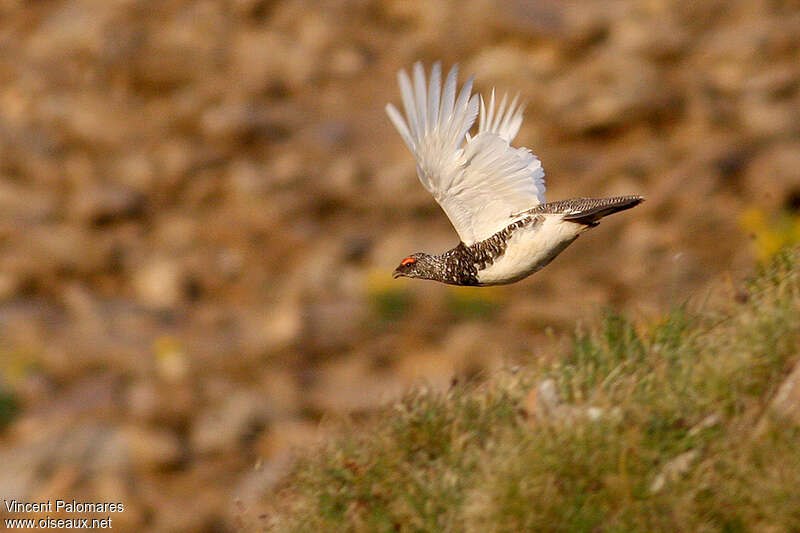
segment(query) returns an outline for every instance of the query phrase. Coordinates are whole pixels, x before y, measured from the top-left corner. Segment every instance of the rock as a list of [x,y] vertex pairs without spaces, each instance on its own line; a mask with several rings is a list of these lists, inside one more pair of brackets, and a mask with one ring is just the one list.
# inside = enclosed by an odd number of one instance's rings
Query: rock
[[131,189],[125,189],[126,193],[133,195],[134,191],[142,193],[151,189],[156,179],[156,171],[154,163],[148,153],[141,151],[136,151],[124,155],[114,163],[115,173],[123,184]]
[[179,9],[160,11],[159,16],[159,23],[148,26],[147,38],[138,43],[136,53],[130,58],[129,75],[140,91],[146,94],[173,90],[213,75],[214,71],[215,59],[224,38],[225,16],[221,7],[211,2],[199,2],[183,6]]
[[749,132],[755,136],[765,138],[790,137],[795,130],[800,115],[797,111],[797,105],[793,102],[777,102],[757,96],[755,97],[743,98],[738,109],[739,119],[742,124],[746,124]]
[[[87,230],[73,224],[64,224],[41,225],[27,232],[27,247],[26,253],[34,264],[30,266],[41,282],[54,282],[65,272],[84,274],[96,272],[105,268],[108,257],[109,248],[108,243],[98,239],[92,240]],[[92,247],[85,244],[91,241]]]
[[270,411],[275,417],[290,418],[297,414],[302,396],[306,391],[302,390],[297,382],[298,380],[291,370],[287,369],[281,370],[272,370],[265,372],[259,383],[259,390],[263,391],[263,395],[269,402]]
[[57,463],[51,466],[43,477],[42,482],[33,493],[26,497],[33,501],[47,501],[53,495],[74,492],[79,483],[83,473],[81,465]]
[[[111,473],[100,473],[88,480],[86,490],[87,500],[92,501],[123,502],[125,511],[116,513],[112,517],[112,527],[125,531],[134,531],[144,529],[149,509],[144,506],[136,493],[135,484],[130,483],[129,477]],[[52,491],[44,494],[46,498],[63,492]]]
[[126,392],[126,398],[125,403],[131,416],[144,421],[150,421],[156,418],[160,409],[159,395],[157,389],[153,383],[145,381],[137,381],[129,386]]
[[557,48],[548,43],[541,43],[531,50],[526,52],[511,44],[491,46],[481,50],[469,64],[464,68],[464,72],[479,72],[481,78],[491,80],[497,89],[499,99],[506,90],[513,94],[520,79],[530,78],[537,79],[545,79],[556,73],[561,59]]
[[263,168],[252,161],[244,159],[238,159],[231,162],[228,168],[228,177],[233,191],[237,196],[239,201],[250,201],[265,196],[267,189],[266,185],[268,183],[263,174]]
[[291,29],[286,32],[269,29],[249,30],[238,34],[232,48],[232,62],[238,79],[241,72],[241,79],[248,92],[256,92],[260,89],[278,81],[294,90],[300,90],[316,76],[321,73],[324,54],[332,38],[331,24],[319,13],[304,11],[294,15]]
[[307,448],[319,442],[324,434],[318,424],[306,421],[286,419],[278,422],[257,442],[257,449],[261,457],[268,460],[282,455],[295,453],[300,448]]
[[[6,497],[16,495],[26,499],[33,486],[46,482],[58,485],[71,485],[79,479],[101,473],[120,475],[125,473],[130,464],[126,445],[117,429],[109,425],[92,422],[76,422],[62,418],[54,419],[50,417],[36,420],[36,432],[27,431],[19,435],[24,441],[19,441],[17,447],[0,454],[4,466],[0,471],[0,489],[10,489],[3,492]],[[59,467],[69,467],[44,480],[41,476]]]
[[315,302],[306,304],[302,312],[301,342],[309,352],[326,352],[343,350],[352,345],[357,337],[366,312],[363,302],[351,299],[337,301]]
[[283,187],[290,186],[298,180],[304,171],[304,159],[303,154],[298,151],[282,150],[276,154],[268,163],[266,175],[261,178],[268,184],[275,187]]
[[639,16],[632,17],[628,16],[614,21],[614,28],[611,35],[612,46],[620,52],[647,56],[659,60],[673,60],[685,52],[690,42],[690,33],[673,21],[671,17],[656,16],[648,18],[646,22]]
[[175,185],[183,180],[197,162],[197,154],[190,142],[183,138],[177,137],[171,137],[163,140],[155,150],[155,162],[162,178],[167,185]]
[[326,191],[336,198],[345,201],[354,197],[358,196],[358,180],[362,173],[359,168],[356,158],[347,155],[338,157],[330,164],[324,186]]
[[605,129],[624,127],[657,114],[668,106],[674,113],[674,105],[668,105],[672,96],[669,86],[658,79],[658,72],[648,63],[631,57],[615,56],[598,60],[594,58],[562,76],[545,95],[547,105],[553,118],[564,131],[573,134],[585,134]]
[[334,75],[342,77],[350,77],[358,74],[366,67],[366,60],[363,54],[358,50],[351,46],[347,46],[336,49],[332,54],[329,68]]
[[308,407],[318,412],[332,414],[365,413],[400,397],[407,387],[394,373],[375,374],[366,358],[354,355],[344,360],[340,360],[324,365],[314,377],[314,387],[304,399]]
[[243,439],[251,437],[265,426],[273,414],[265,396],[259,392],[251,391],[240,391],[233,394],[217,407],[204,412],[194,422],[190,436],[190,442],[193,449],[200,454],[228,453],[240,449]]
[[205,230],[205,228],[197,224],[197,221],[185,215],[175,214],[164,214],[160,217],[163,222],[156,230],[155,237],[156,242],[160,243],[164,248],[176,250],[184,250],[194,247]]
[[0,471],[0,493],[5,498],[23,500],[41,482],[39,469],[42,461],[41,457],[29,442],[23,446],[5,447],[0,450],[0,463],[4,466]]
[[399,358],[392,371],[405,386],[409,387],[423,383],[432,390],[439,391],[445,391],[450,387],[453,380],[463,372],[462,364],[463,358],[459,358],[452,352],[421,349],[423,350],[412,350],[409,354]]
[[[476,369],[486,368],[492,363],[502,360],[504,348],[500,342],[493,336],[488,336],[484,328],[479,321],[472,321],[459,324],[455,324],[449,327],[446,336],[441,342],[445,353],[465,370],[469,368]],[[459,291],[468,291],[464,297],[467,303],[471,303],[469,297],[480,298],[475,301],[479,304],[494,305],[501,301],[498,297],[489,292],[477,293],[465,288],[452,288],[451,297],[454,302],[458,302]]]
[[254,310],[241,320],[243,342],[254,351],[272,353],[288,349],[300,340],[303,326],[303,319],[299,305],[287,298],[263,309]]
[[558,392],[554,379],[546,379],[528,393],[523,405],[524,410],[533,421],[550,424],[569,424],[584,420],[592,422],[608,419],[619,421],[622,415],[619,409],[606,409],[594,406],[577,406],[564,403]]
[[201,124],[203,132],[210,141],[232,141],[245,139],[253,136],[258,129],[258,110],[244,102],[230,102],[209,109],[202,115]]
[[272,29],[262,28],[238,32],[232,44],[231,57],[232,69],[236,74],[237,81],[247,93],[256,94],[274,83],[279,82],[283,74],[281,70],[285,49],[288,45],[285,38]]
[[135,425],[128,425],[120,430],[122,438],[130,455],[134,468],[146,470],[157,470],[177,464],[183,455],[183,447],[177,436],[169,431],[151,429]]
[[90,90],[86,90],[78,95],[62,95],[45,99],[41,105],[41,111],[46,122],[63,133],[68,142],[78,145],[83,144],[96,147],[110,148],[122,145],[130,131],[129,124],[128,110],[119,105],[113,105],[100,95]]
[[16,296],[17,295],[22,284],[22,277],[18,274],[6,271],[0,272],[0,302],[8,300]]
[[284,476],[290,472],[293,461],[293,453],[285,451],[266,461],[260,460],[252,469],[244,474],[235,489],[236,499],[249,505],[256,504],[267,496],[268,492],[278,484]]
[[37,25],[34,32],[28,36],[28,51],[39,58],[66,57],[73,57],[77,54],[87,54],[91,57],[96,57],[102,53],[104,47],[111,44],[110,25],[114,24],[116,11],[114,4],[93,5],[89,2],[73,2],[49,11]]
[[750,162],[746,169],[744,179],[741,180],[747,195],[755,204],[771,210],[776,210],[787,207],[787,200],[800,189],[800,142],[787,142],[773,144],[758,152]]
[[318,424],[302,421],[285,420],[276,423],[256,444],[259,458],[253,468],[242,477],[235,490],[236,499],[251,505],[264,498],[268,491],[277,485],[280,481],[289,471],[295,457],[302,453],[307,452],[314,446],[318,444],[323,436],[321,429]]
[[[3,178],[0,182],[0,212],[3,216],[0,220],[0,235],[4,238],[11,236],[21,222],[37,223],[53,217],[60,212],[56,199],[47,195],[43,195],[38,191],[13,183]],[[8,225],[12,220],[14,225]],[[5,177],[1,172],[0,176]]]
[[118,473],[127,472],[131,464],[131,458],[126,441],[118,429],[104,424],[88,423],[77,427],[66,435],[54,460],[58,463],[79,465],[90,476],[100,472],[107,472]]
[[181,300],[186,278],[186,274],[182,269],[180,264],[171,258],[163,257],[155,257],[141,265],[134,273],[132,282],[138,299],[146,306],[158,309],[169,309],[175,307]]
[[161,427],[181,427],[198,411],[198,404],[197,395],[192,384],[188,380],[180,379],[174,381],[164,375],[164,371],[157,368],[156,372],[160,373],[159,379],[139,380],[132,384],[125,393],[125,404],[128,409],[126,416],[143,424],[157,425]]

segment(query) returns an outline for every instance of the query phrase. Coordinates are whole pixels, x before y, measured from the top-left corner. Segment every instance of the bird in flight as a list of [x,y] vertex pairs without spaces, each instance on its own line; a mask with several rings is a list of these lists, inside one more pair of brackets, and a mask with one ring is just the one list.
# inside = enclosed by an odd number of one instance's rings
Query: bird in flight
[[[434,64],[427,82],[423,65],[419,61],[413,67],[413,81],[403,69],[397,74],[406,118],[390,103],[386,108],[389,117],[416,159],[418,177],[447,215],[460,238],[460,243],[452,249],[438,255],[415,253],[406,257],[394,271],[393,276],[433,280],[452,285],[483,286],[513,283],[526,277],[547,265],[583,232],[597,225],[602,217],[639,205],[645,198],[637,195],[597,198],[577,198],[551,202],[545,202],[544,171],[538,158],[525,147],[515,148],[510,144],[521,127],[523,109],[516,98],[508,102],[507,95],[496,105],[494,89],[487,103],[480,96],[471,94],[473,78],[468,80],[457,94],[457,65],[451,69],[442,88],[440,63]],[[479,127],[473,137],[469,132],[477,118]]]

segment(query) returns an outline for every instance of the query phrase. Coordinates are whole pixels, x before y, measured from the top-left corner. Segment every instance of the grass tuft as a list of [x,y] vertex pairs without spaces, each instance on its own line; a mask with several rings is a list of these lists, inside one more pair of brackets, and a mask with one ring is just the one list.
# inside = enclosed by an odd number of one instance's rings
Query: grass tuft
[[[693,312],[683,305],[653,324],[642,324],[610,311],[588,330],[576,333],[572,347],[555,365],[533,361],[520,371],[501,373],[486,384],[459,386],[445,393],[422,388],[409,393],[399,403],[384,408],[366,427],[346,431],[317,454],[300,459],[274,502],[275,531],[469,531],[619,532],[650,531],[800,531],[800,453],[800,428],[783,420],[762,433],[755,430],[786,372],[800,359],[800,263],[796,249],[777,254],[748,284],[746,297],[714,311]],[[537,384],[552,378],[562,400],[575,409],[598,408],[601,416],[544,420],[529,413],[528,404]]]

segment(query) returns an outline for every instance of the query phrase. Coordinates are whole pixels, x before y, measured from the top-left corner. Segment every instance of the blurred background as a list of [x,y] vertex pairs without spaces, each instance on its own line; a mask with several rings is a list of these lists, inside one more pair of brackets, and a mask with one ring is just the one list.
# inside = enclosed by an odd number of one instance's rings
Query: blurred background
[[[476,1],[63,0],[0,0],[0,418],[0,498],[26,500],[123,501],[126,510],[113,516],[116,530],[225,531],[238,529],[242,511],[266,499],[298,449],[325,435],[325,420],[342,415],[361,417],[418,382],[445,389],[454,380],[482,380],[497,368],[557,356],[573,331],[610,306],[646,323],[685,301],[701,306],[715,285],[734,284],[783,245],[800,240],[800,3],[788,0]],[[643,193],[649,201],[634,210],[607,219],[536,276],[505,288],[466,289],[391,278],[391,271],[409,252],[442,252],[458,242],[448,220],[417,180],[412,157],[384,114],[386,102],[400,102],[395,73],[418,60],[460,65],[462,80],[475,73],[477,91],[518,91],[527,103],[526,120],[514,144],[528,146],[542,159],[550,198]]]

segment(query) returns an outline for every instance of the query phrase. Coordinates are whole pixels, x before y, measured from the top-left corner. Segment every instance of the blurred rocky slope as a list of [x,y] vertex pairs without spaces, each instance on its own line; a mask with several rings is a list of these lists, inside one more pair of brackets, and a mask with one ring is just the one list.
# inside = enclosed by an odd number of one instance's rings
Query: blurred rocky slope
[[[704,290],[712,279],[746,272],[755,257],[744,213],[795,213],[800,205],[800,5],[792,1],[505,2],[367,1],[343,2],[51,0],[32,3],[0,0],[0,268],[0,383],[10,423],[0,435],[0,495],[25,499],[65,497],[126,502],[119,528],[167,531],[214,530],[236,527],[236,497],[245,505],[272,484],[295,446],[318,436],[318,420],[335,413],[363,413],[421,377],[438,386],[529,357],[553,357],[558,335],[607,304],[648,319]],[[531,147],[545,164],[549,198],[640,193],[649,198],[641,208],[606,220],[537,276],[509,287],[472,290],[390,280],[391,269],[410,251],[442,251],[457,242],[446,218],[415,178],[413,160],[382,112],[386,101],[399,101],[394,74],[417,60],[460,63],[462,78],[475,73],[477,90],[519,91],[529,105],[517,143]]]

